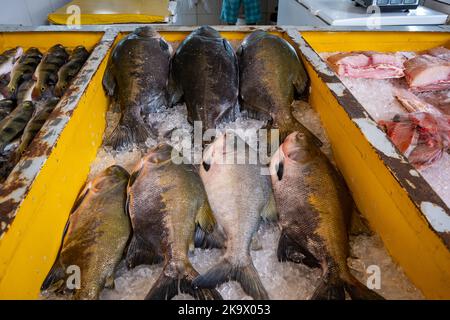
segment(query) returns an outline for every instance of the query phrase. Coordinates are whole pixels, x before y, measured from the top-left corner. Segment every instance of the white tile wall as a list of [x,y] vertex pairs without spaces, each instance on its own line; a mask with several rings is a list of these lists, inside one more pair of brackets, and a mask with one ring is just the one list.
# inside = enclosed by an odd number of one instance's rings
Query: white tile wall
[[47,15],[51,12],[69,2],[71,0],[0,0],[0,6],[3,10],[0,10],[0,24],[19,24],[28,26],[35,25],[33,26],[48,24]]

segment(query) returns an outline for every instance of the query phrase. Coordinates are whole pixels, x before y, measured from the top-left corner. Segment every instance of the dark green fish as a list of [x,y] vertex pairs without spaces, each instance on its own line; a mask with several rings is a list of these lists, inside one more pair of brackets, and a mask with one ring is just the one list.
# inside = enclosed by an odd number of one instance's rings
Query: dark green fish
[[[271,128],[280,130],[281,142],[290,133],[294,131],[304,131],[312,135],[305,127],[294,118],[291,112],[291,106],[295,96],[304,94],[308,86],[309,79],[305,69],[295,50],[287,41],[280,37],[263,31],[255,31],[245,38],[238,51],[240,79],[240,96],[243,109],[248,111],[249,115],[269,121]],[[318,145],[322,144],[318,138],[313,137]]]
[[208,26],[202,26],[191,33],[179,46],[171,62],[171,80],[170,85],[173,105],[183,98],[188,110],[188,118],[191,123],[195,121],[202,121],[204,130],[216,128],[219,124],[235,120],[238,106],[239,76],[237,57],[230,43],[226,39],[222,38],[219,32]]
[[122,39],[115,47],[103,78],[103,86],[108,96],[114,96],[120,107],[121,117],[118,125],[104,144],[112,146],[115,150],[127,148],[134,143],[139,144],[144,143],[150,135],[150,130],[144,122],[142,115],[163,110],[167,105],[167,86],[169,74],[169,65],[172,48],[158,33],[150,27],[140,27]]
[[33,114],[34,110],[34,106],[32,102],[26,101],[21,104],[14,109],[7,117],[0,122],[0,153],[4,150],[5,146],[17,137],[24,129],[31,118]]
[[[128,172],[120,166],[111,166],[94,178],[84,189],[76,201],[72,212],[70,216],[59,254],[53,267],[42,285],[41,289],[66,294],[70,298],[77,300],[98,299],[100,293],[108,282],[113,280],[115,270],[121,259],[131,231],[129,219],[125,211],[126,189],[129,178]],[[68,275],[66,272],[70,266],[78,266],[80,273],[80,288],[67,288]]]
[[14,109],[15,105],[14,101],[9,99],[2,99],[4,100],[0,100],[0,122],[8,116],[11,112]]
[[89,56],[89,52],[85,48],[84,46],[77,46],[72,52],[69,58],[69,61],[60,68],[58,72],[58,81],[55,86],[55,90],[54,91],[56,96],[60,97],[62,96],[72,80],[77,74],[80,70],[86,61]]
[[42,53],[36,48],[32,47],[27,50],[21,57],[14,66],[10,76],[10,80],[6,88],[6,94],[4,95],[10,98],[15,98],[18,89],[21,83],[28,80],[32,78],[33,74],[34,73],[42,58]]
[[307,134],[300,132],[294,132],[288,136],[273,157],[271,167],[272,184],[279,216],[279,221],[282,231],[279,242],[277,255],[280,261],[286,261],[301,262],[311,267],[321,267],[323,275],[311,299],[345,299],[345,292],[349,293],[352,299],[383,299],[380,295],[369,289],[361,283],[350,273],[347,263],[347,259],[349,252],[348,235],[354,204],[344,180],[326,157]]
[[17,47],[12,49],[7,50],[0,55],[0,76],[8,75],[12,70],[16,61],[21,57],[23,53],[23,49],[21,47]]
[[32,78],[36,80],[36,84],[33,90],[32,95],[34,99],[40,98],[42,94],[46,91],[49,85],[55,85],[58,80],[58,72],[61,67],[65,64],[69,56],[65,48],[62,45],[58,44],[49,49],[36,69]]

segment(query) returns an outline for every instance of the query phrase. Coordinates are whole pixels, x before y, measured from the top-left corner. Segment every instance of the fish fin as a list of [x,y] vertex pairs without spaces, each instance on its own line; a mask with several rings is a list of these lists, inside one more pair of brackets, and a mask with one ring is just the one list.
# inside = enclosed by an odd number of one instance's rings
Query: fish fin
[[205,249],[210,249],[214,248],[221,249],[225,248],[225,244],[226,238],[217,226],[211,233],[207,233],[198,226],[197,225],[194,240],[195,247]]
[[351,275],[349,275],[349,280],[344,283],[346,291],[347,291],[350,296],[352,300],[385,300],[382,296],[373,290],[372,290],[368,288],[354,277]]
[[58,257],[48,274],[44,280],[43,284],[41,286],[41,291],[48,290],[46,291],[55,292],[60,292],[64,289],[63,287],[65,282],[64,280],[66,276],[65,271],[63,267],[60,263]]
[[108,96],[113,96],[115,91],[116,85],[116,81],[113,72],[113,65],[109,64],[104,74],[102,82],[104,90]]
[[177,83],[174,78],[173,73],[173,66],[172,64],[175,58],[176,53],[171,60],[170,64],[169,65],[169,75],[168,84],[167,88],[169,96],[169,103],[170,107],[172,107],[178,103],[183,99],[184,94],[181,88]]
[[344,283],[341,279],[337,277],[333,277],[329,274],[325,274],[320,280],[318,285],[310,299],[313,300],[345,300],[345,290]]
[[79,207],[90,190],[92,185],[89,181],[88,183],[85,183],[85,184],[79,193],[77,198],[74,203],[72,207],[71,212],[72,213]]
[[[188,294],[192,296],[197,300],[223,300],[220,294],[214,289],[204,289],[194,288],[192,284],[193,280],[200,274],[189,264],[185,268],[184,274],[180,274],[180,272],[171,270],[167,272],[165,267],[160,276],[145,298],[147,300],[169,300],[171,299],[180,293]],[[169,274],[174,275],[174,277],[167,276]]]
[[225,258],[214,267],[213,267],[204,274],[197,277],[193,283],[194,287],[207,288],[214,288],[222,284],[231,280],[234,280],[240,283],[242,288],[245,292],[256,300],[268,300],[269,298],[268,294],[264,287],[254,266],[251,261],[245,265],[231,262]]
[[366,221],[361,215],[355,204],[353,210],[351,214],[349,232],[349,234],[354,236],[361,235],[372,235],[373,233],[368,226],[367,222]]
[[195,221],[205,232],[210,233],[214,230],[216,223],[216,221],[209,204],[207,200],[205,200],[202,205],[199,209],[197,213]]
[[261,211],[261,216],[264,221],[270,222],[274,222],[278,220],[278,214],[273,193],[271,193],[271,194],[268,201],[263,209],[262,213]]
[[135,234],[134,234],[129,244],[126,256],[126,264],[128,269],[132,269],[139,265],[144,264],[152,265],[161,262],[162,258],[151,245],[148,244]]
[[134,122],[132,127],[123,123],[122,118],[117,127],[113,131],[106,141],[106,145],[113,147],[114,150],[121,150],[125,149],[134,143],[144,143],[150,135],[150,132],[143,121],[140,119]]
[[289,261],[296,263],[301,263],[311,268],[316,268],[320,266],[318,260],[306,249],[297,242],[291,239],[287,233],[283,230],[280,237],[277,250],[277,257],[280,262]]

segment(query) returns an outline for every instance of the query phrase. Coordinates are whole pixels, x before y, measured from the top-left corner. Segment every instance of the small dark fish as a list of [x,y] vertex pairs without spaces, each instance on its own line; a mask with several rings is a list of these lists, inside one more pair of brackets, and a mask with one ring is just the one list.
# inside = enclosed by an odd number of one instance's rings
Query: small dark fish
[[49,49],[36,69],[32,79],[36,79],[36,84],[33,90],[32,95],[34,99],[40,98],[42,94],[46,91],[49,85],[55,85],[58,80],[58,72],[61,67],[65,64],[69,56],[67,52],[63,46],[58,44]]
[[2,152],[8,143],[14,140],[24,129],[31,118],[33,114],[34,110],[34,106],[32,102],[26,101],[21,104],[14,109],[7,117],[0,122],[0,152]]
[[[313,136],[313,134],[294,118],[291,111],[291,106],[295,96],[305,94],[309,81],[306,71],[294,48],[285,40],[280,37],[261,31],[255,31],[245,38],[237,53],[239,59],[240,77],[240,96],[242,107],[250,115],[264,120],[268,120],[271,128],[280,130],[280,140],[283,141],[286,136],[294,131],[303,131]],[[318,145],[322,145],[319,139],[314,136],[315,141]]]
[[21,57],[23,53],[23,49],[21,47],[17,47],[12,49],[7,50],[0,55],[0,77],[6,75],[8,75],[12,70],[17,60]]
[[31,79],[37,67],[41,61],[42,57],[42,53],[36,48],[32,47],[27,50],[16,63],[11,72],[10,80],[6,88],[6,92],[4,95],[9,98],[16,98],[16,93],[21,83]]
[[323,272],[322,277],[311,299],[345,299],[345,292],[348,292],[352,299],[383,299],[380,295],[369,289],[361,283],[350,273],[347,263],[349,249],[348,240],[348,235],[354,203],[344,180],[308,134],[300,132],[294,132],[288,136],[273,157],[271,164],[272,183],[279,217],[279,223],[282,230],[277,253],[279,261],[287,261],[300,262],[310,267],[320,267]]
[[32,79],[25,81],[20,85],[16,96],[17,104],[19,104],[25,101],[34,101],[37,99],[33,99],[32,94],[32,92],[36,84],[36,81]]
[[72,52],[67,63],[60,68],[58,72],[58,82],[56,83],[54,91],[56,96],[61,97],[64,93],[72,80],[77,74],[85,63],[89,56],[89,52],[85,48],[84,46],[77,46]]
[[235,120],[238,107],[239,75],[237,57],[230,43],[220,35],[218,31],[208,26],[202,26],[191,33],[179,46],[171,62],[171,75],[170,86],[172,105],[184,99],[188,110],[188,118],[191,123],[202,120],[203,130],[214,129],[219,124]]
[[[68,222],[58,257],[43,284],[40,290],[47,290],[51,292],[62,293],[75,300],[98,299],[100,293],[107,283],[113,281],[115,270],[121,259],[131,231],[129,219],[125,211],[126,191],[129,175],[127,171],[119,166],[111,166],[94,178],[84,189],[76,201]],[[68,267],[79,266],[80,276],[80,289],[67,288]]]
[[121,117],[118,125],[104,144],[112,146],[115,150],[127,148],[134,143],[139,144],[144,143],[151,134],[149,129],[145,123],[142,116],[151,112],[158,112],[168,106],[167,99],[167,86],[169,74],[169,65],[172,48],[152,27],[141,27],[125,37],[115,46],[103,79],[103,86],[108,96],[114,96],[120,107]]
[[0,121],[1,121],[7,117],[15,107],[15,103],[13,100],[7,99],[3,99],[5,100],[0,100]]
[[189,248],[193,246],[196,220],[205,229],[211,229],[214,222],[203,186],[198,174],[192,165],[173,163],[172,158],[172,147],[166,144],[162,144],[151,150],[147,156],[141,160],[131,177],[128,188],[128,209],[132,222],[134,233],[127,255],[127,264],[132,267],[141,263],[154,263],[164,256],[164,268],[160,276],[148,294],[146,299],[158,300],[171,299],[180,292],[189,294],[199,300],[221,299],[220,294],[215,290],[193,289],[192,280],[199,275],[189,261],[188,254]]

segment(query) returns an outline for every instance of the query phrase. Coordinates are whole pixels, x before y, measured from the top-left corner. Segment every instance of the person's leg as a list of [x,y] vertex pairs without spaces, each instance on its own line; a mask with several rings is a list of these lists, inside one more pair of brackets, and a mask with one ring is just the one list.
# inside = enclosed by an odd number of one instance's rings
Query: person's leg
[[244,0],[244,6],[246,22],[248,25],[252,25],[256,24],[261,21],[261,9],[260,0]]
[[221,16],[221,20],[229,24],[236,24],[238,16],[241,3],[241,0],[223,0],[222,5]]

